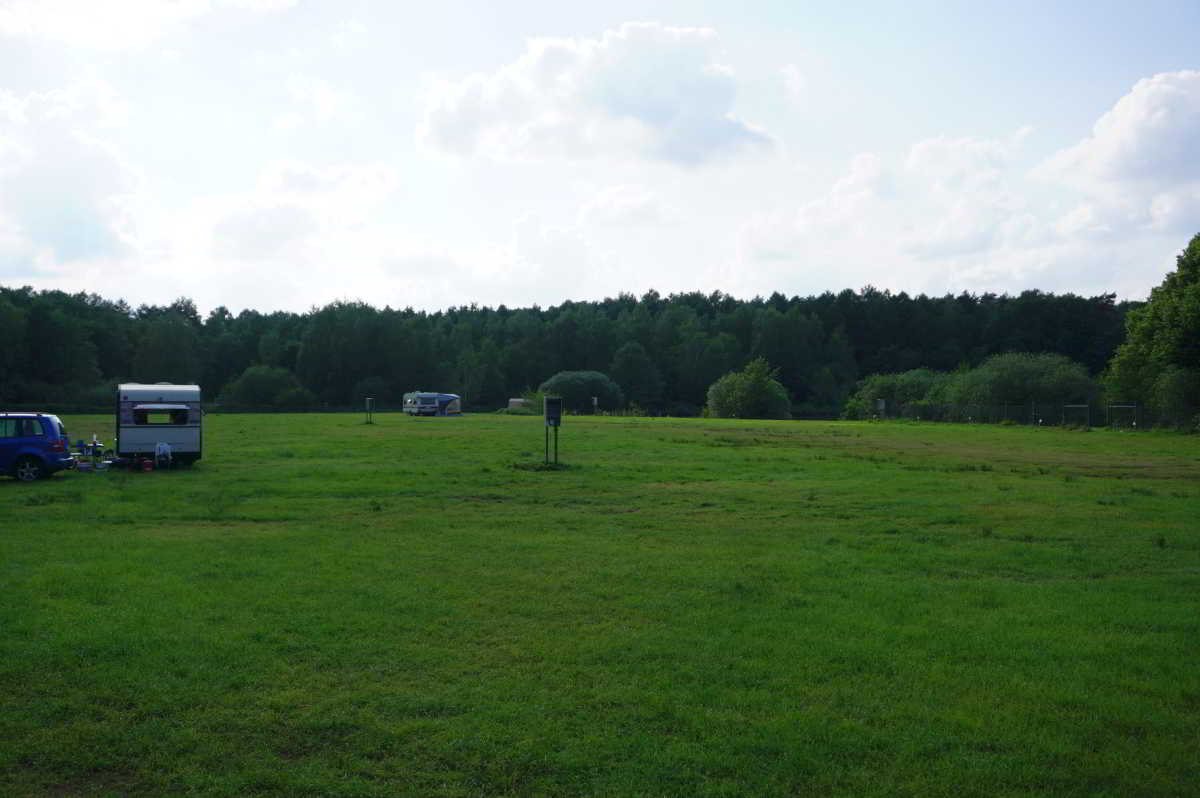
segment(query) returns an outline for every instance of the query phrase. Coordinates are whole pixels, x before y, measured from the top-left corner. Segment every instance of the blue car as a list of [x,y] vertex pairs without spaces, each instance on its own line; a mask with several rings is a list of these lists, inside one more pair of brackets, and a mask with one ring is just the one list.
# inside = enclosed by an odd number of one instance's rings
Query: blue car
[[58,417],[50,414],[26,412],[0,412],[0,474],[6,474],[19,480],[28,482],[74,466],[75,460],[70,451],[66,428]]

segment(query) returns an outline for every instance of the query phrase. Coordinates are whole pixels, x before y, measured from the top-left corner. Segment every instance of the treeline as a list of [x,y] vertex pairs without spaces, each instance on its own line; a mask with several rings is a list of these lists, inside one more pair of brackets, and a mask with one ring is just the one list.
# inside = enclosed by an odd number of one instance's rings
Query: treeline
[[108,404],[117,381],[199,382],[210,401],[224,395],[254,399],[253,385],[271,385],[267,405],[285,393],[287,407],[350,407],[371,394],[385,407],[407,390],[438,390],[462,394],[467,407],[492,408],[562,370],[595,370],[616,375],[626,398],[658,413],[695,414],[704,405],[707,388],[722,376],[761,356],[775,368],[798,413],[838,412],[861,376],[925,368],[944,371],[981,363],[990,355],[1013,351],[1057,353],[1081,364],[1094,375],[1105,368],[1124,335],[1124,314],[1133,306],[1108,294],[1090,297],[1027,291],[1017,296],[966,293],[936,297],[867,289],[811,297],[736,299],[723,293],[625,294],[595,302],[567,302],[550,308],[458,307],[435,313],[339,301],[305,313],[214,310],[202,318],[191,299],[136,307],[92,294],[0,287],[0,400],[9,403]]
[[996,418],[996,405],[1002,404],[1001,417],[1008,419],[1008,405],[1031,403],[1030,419],[1038,402],[1062,405],[1065,424],[1067,406],[1085,410],[1085,425],[1091,417],[1088,405],[1098,400],[1109,404],[1109,410],[1132,408],[1134,424],[1140,418],[1152,425],[1200,431],[1200,234],[1195,235],[1176,259],[1176,266],[1152,292],[1148,301],[1128,310],[1126,335],[1099,380],[1092,377],[1099,371],[1094,363],[1085,361],[1092,372],[1068,358],[1047,352],[1015,352],[992,356],[976,367],[962,366],[952,373],[926,368],[874,374],[862,380],[842,411],[847,418],[866,418],[889,412],[924,418],[959,418],[992,406],[984,414]]

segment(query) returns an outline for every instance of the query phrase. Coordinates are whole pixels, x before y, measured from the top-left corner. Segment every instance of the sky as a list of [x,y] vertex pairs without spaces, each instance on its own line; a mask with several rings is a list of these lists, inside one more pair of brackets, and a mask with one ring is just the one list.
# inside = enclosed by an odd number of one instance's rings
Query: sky
[[869,286],[917,294],[1049,291],[1144,300],[1200,226],[1200,3],[1186,2],[713,2],[412,2],[393,0],[0,0],[0,285],[93,293],[137,306],[188,297],[205,313],[214,308],[305,311],[340,299],[429,310],[468,305],[545,306],[647,291],[802,296]]

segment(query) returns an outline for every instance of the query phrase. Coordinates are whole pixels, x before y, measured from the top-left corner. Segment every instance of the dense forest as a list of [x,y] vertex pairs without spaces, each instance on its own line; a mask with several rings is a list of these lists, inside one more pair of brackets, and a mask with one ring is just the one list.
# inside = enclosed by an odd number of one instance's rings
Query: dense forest
[[404,390],[437,390],[462,394],[468,408],[494,408],[561,370],[588,369],[612,374],[628,399],[649,410],[681,416],[698,412],[713,381],[761,356],[775,368],[799,415],[837,412],[862,376],[924,368],[949,371],[1006,352],[1051,352],[1079,362],[1093,375],[1103,371],[1124,337],[1124,316],[1136,304],[1116,302],[1112,294],[1086,297],[1027,291],[1017,296],[987,294],[928,297],[867,288],[809,297],[736,299],[723,293],[625,294],[595,302],[568,302],[548,308],[456,307],[435,313],[339,301],[305,313],[214,310],[202,317],[192,301],[183,297],[166,306],[138,306],[87,294],[0,287],[0,402],[108,406],[116,381],[199,382],[207,399],[301,409],[358,406],[363,396],[378,396],[381,406],[396,406]]

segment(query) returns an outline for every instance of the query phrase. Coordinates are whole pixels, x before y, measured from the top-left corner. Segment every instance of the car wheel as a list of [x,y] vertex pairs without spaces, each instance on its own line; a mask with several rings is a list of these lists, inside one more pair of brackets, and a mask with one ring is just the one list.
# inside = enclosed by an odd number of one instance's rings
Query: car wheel
[[33,457],[27,456],[20,459],[15,465],[13,470],[13,474],[18,480],[26,482],[31,482],[44,476],[44,470],[40,461]]

